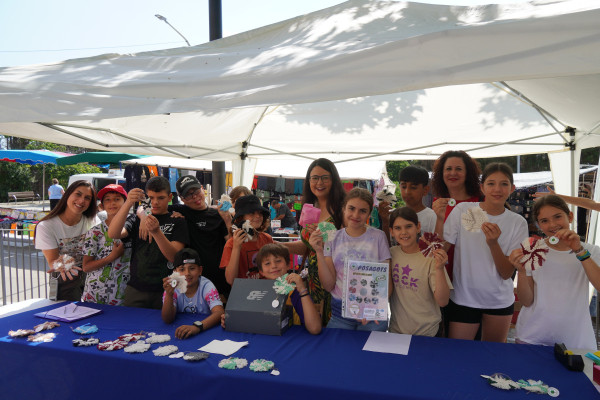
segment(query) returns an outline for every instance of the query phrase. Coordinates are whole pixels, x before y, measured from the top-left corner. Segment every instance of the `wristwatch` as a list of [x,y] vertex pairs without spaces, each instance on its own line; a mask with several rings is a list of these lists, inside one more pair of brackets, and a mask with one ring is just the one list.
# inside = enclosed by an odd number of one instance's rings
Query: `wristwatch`
[[203,322],[201,321],[196,321],[192,323],[194,324],[193,325],[197,327],[197,329],[198,327],[201,333],[204,329]]

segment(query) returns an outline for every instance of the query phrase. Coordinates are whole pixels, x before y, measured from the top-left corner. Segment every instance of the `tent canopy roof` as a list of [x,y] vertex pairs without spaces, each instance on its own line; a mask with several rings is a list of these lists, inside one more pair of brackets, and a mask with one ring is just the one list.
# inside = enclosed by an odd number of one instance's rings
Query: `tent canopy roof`
[[596,145],[600,121],[596,106],[600,103],[600,37],[597,26],[600,15],[600,3],[594,0],[542,1],[521,4],[462,7],[402,2],[352,0],[333,7],[203,45],[128,55],[112,54],[51,64],[0,69],[0,133],[94,148],[153,155],[167,155],[218,160],[237,160],[246,158],[315,158],[323,156],[336,160],[436,158],[443,150],[465,149],[476,158],[563,150],[571,138],[563,133],[565,126],[577,128],[573,140],[587,147]]

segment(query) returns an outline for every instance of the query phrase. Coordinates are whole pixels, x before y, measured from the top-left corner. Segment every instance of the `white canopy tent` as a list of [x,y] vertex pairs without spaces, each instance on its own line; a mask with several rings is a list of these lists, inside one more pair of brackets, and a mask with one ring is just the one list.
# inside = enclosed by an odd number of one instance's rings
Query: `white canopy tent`
[[364,158],[385,159],[435,158],[447,149],[465,149],[476,158],[550,151],[554,180],[560,192],[574,192],[580,148],[598,145],[600,89],[600,3],[594,0],[546,1],[523,4],[464,7],[432,5],[406,2],[353,0],[330,8],[203,45],[130,55],[107,55],[52,64],[0,69],[0,133],[94,148],[154,155],[173,155],[190,158],[233,161],[234,184],[248,183],[257,159],[314,158],[324,156],[340,162]]

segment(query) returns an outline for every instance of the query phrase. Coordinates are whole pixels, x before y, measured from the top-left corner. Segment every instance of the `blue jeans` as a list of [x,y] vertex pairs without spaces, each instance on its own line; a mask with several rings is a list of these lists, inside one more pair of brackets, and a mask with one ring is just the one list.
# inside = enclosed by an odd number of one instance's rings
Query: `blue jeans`
[[332,328],[363,331],[381,331],[383,332],[387,331],[388,325],[388,321],[379,321],[376,324],[373,320],[362,326],[362,321],[351,319],[341,317],[341,301],[334,298],[332,298],[331,302],[332,314],[326,328]]

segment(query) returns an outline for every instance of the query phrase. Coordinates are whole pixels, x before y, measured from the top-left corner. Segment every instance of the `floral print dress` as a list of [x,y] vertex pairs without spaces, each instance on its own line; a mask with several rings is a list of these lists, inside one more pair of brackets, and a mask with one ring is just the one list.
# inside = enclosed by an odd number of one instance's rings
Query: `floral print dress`
[[[131,248],[129,242],[125,244],[125,252],[120,258],[92,272],[88,272],[82,297],[82,301],[113,305],[119,305],[123,302],[125,289],[129,280],[130,274],[129,268],[131,256]],[[95,226],[87,232],[83,245],[83,255],[94,257],[96,259],[101,259],[106,257],[112,252],[114,240],[108,236],[108,225],[104,222]]]

